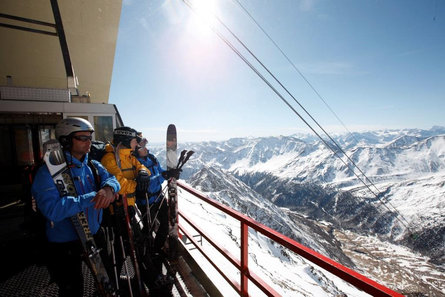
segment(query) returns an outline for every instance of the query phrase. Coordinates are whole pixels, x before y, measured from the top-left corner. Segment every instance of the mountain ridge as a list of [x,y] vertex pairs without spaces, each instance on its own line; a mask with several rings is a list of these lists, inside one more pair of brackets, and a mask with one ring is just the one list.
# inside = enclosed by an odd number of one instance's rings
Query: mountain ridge
[[[441,238],[445,233],[445,219],[442,213],[432,211],[436,209],[445,209],[441,200],[444,190],[440,185],[445,181],[445,127],[434,127],[430,130],[412,129],[372,131],[360,133],[336,135],[335,139],[365,174],[367,178],[356,172],[366,182],[368,177],[372,184],[367,182],[369,189],[363,185],[345,165],[315,137],[310,135],[299,135],[256,138],[236,138],[226,141],[183,144],[196,152],[181,176],[187,180],[203,168],[208,167],[218,168],[240,180],[263,197],[279,206],[298,211],[312,219],[331,220],[333,224],[362,233],[376,234],[394,242],[402,243],[429,256],[438,263],[443,262],[445,251]],[[429,244],[422,248],[419,240],[411,240],[412,237],[421,238]],[[425,239],[428,234],[436,234],[433,241]],[[417,213],[431,214],[431,220],[417,214]]]

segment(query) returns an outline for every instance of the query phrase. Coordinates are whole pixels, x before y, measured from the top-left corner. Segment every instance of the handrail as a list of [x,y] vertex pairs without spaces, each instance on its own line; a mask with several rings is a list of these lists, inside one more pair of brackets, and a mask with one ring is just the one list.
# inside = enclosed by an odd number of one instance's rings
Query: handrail
[[247,260],[248,256],[248,227],[253,229],[312,262],[365,292],[374,296],[404,296],[392,290],[324,256],[280,233],[227,206],[200,193],[184,183],[178,182],[178,186],[198,198],[229,215],[241,223],[241,260],[237,259],[227,251],[217,246],[217,244],[188,217],[179,209],[179,215],[196,230],[207,240],[240,271],[241,277],[240,284],[226,276],[217,266],[205,253],[198,245],[198,244],[180,224],[180,229],[192,242],[198,249],[241,296],[248,296],[248,279],[256,285],[268,296],[281,296],[277,292],[251,271],[249,269]]

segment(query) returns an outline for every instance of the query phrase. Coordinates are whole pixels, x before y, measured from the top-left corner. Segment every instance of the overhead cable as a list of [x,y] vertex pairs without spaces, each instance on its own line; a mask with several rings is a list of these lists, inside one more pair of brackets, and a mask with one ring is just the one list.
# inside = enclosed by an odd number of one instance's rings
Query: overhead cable
[[[325,130],[287,89],[276,78],[257,58],[245,45],[217,16],[214,16],[232,35],[262,66],[282,87],[304,111],[316,124],[324,133],[346,157],[354,166],[375,189],[377,193],[373,192],[368,185],[359,178],[359,179],[377,199],[381,196],[381,191],[377,187],[366,175],[360,168],[344,151],[341,147]],[[315,88],[284,52],[281,48],[256,20],[250,13],[241,3],[239,0],[232,0],[236,2],[249,17],[258,27],[274,45],[291,65],[294,69],[303,79],[337,119],[352,138],[359,142],[357,138],[349,130],[344,123],[316,89]],[[388,200],[385,202],[379,198],[380,203],[383,204],[388,203],[395,211],[399,215],[404,219],[407,224],[409,223]],[[358,177],[351,168],[347,167]],[[404,225],[409,229],[404,223]]]
[[293,68],[301,77],[308,85],[314,92],[317,96],[325,105],[341,124],[344,128],[358,143],[358,139],[349,130],[344,123],[335,112],[313,85],[309,81],[306,77],[297,67],[288,56],[274,40],[256,20],[242,4],[239,0],[232,0],[239,5],[242,9],[256,25],[266,36],[280,52],[283,56],[290,64]]
[[[394,210],[390,209],[377,193],[374,192],[370,187],[338,153],[310,124],[284,97],[260,72],[236,47],[213,26],[210,26],[217,36],[249,66],[271,89],[310,129],[324,144],[327,148],[331,150],[334,154],[366,187],[382,204],[388,211],[395,212],[398,216],[395,218],[412,233],[408,225],[409,223],[395,207],[390,202],[386,201]],[[337,143],[321,126],[303,106],[296,99],[288,90],[270,71],[256,56],[225,24],[221,19],[214,15],[213,16],[249,53],[274,79],[294,100],[317,125],[328,137],[335,145],[339,151],[341,151],[353,165],[354,167],[358,169],[368,182],[374,186],[379,194],[381,193],[376,187],[356,164],[344,151]],[[199,14],[188,0],[182,0],[194,13]],[[404,219],[407,224],[402,221],[400,217]]]
[[[370,184],[377,190],[378,194],[373,191],[370,187],[355,171],[337,152],[306,120],[302,115],[295,110],[295,109],[271,83],[244,57],[241,52],[238,51],[234,45],[212,26],[210,27],[218,36],[222,40],[269,86],[290,109],[308,126],[325,145],[328,148],[332,151],[335,155],[365,186],[381,203],[388,211],[397,213],[398,215],[397,219],[411,232],[410,228],[408,226],[408,222],[394,206],[388,201],[385,203],[380,197],[380,192],[375,185],[358,166],[346,153],[339,145],[325,130],[289,91],[276,77],[257,57],[233,32],[219,17],[212,15],[251,55],[293,99],[327,136],[335,146],[359,171]],[[187,0],[182,0],[186,5],[199,15]],[[386,204],[387,202],[393,209],[392,211]],[[405,220],[406,224],[399,218],[399,216]]]

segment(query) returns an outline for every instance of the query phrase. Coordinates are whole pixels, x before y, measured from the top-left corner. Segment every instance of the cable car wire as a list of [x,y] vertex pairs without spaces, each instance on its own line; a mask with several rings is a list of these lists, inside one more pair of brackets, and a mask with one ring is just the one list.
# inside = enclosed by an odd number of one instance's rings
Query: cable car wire
[[[210,27],[225,44],[240,58],[254,71],[285,104],[301,119],[324,144],[327,148],[331,150],[334,154],[365,186],[381,203],[389,212],[393,212],[397,214],[396,219],[411,233],[413,233],[408,225],[410,224],[399,211],[388,201],[384,202],[381,198],[381,194],[375,185],[349,156],[345,152],[338,144],[321,126],[303,106],[296,99],[288,90],[257,57],[228,27],[220,18],[215,15],[212,15],[249,53],[274,79],[294,100],[328,137],[332,142],[337,147],[338,151],[342,152],[355,168],[357,168],[359,171],[372,186],[377,190],[378,194],[373,191],[370,187],[338,153],[310,124],[284,97],[260,72],[224,35],[213,26],[209,25]],[[195,14],[200,15],[194,8],[189,0],[182,0]],[[394,209],[392,211],[387,204],[388,204]]]
[[[335,145],[364,177],[375,189],[377,193],[374,193],[367,184],[362,181],[349,166],[347,166],[375,197],[379,199],[380,203],[379,205],[388,203],[394,210],[406,223],[401,222],[412,234],[412,230],[408,227],[409,223],[406,219],[389,200],[385,202],[379,198],[382,194],[380,190],[377,187],[360,168],[344,151],[341,147],[325,130],[300,103],[278,80],[268,69],[245,45],[218,17],[214,15],[214,16],[232,35],[262,66],[281,86],[293,99]],[[344,123],[316,89],[315,88],[284,52],[281,48],[265,30],[246,8],[241,3],[239,0],[231,0],[236,2],[249,17],[274,45],[291,65],[294,69],[302,78],[337,119],[352,138],[358,143],[358,139],[349,130]]]
[[301,77],[330,111],[341,124],[348,133],[355,139],[357,143],[359,142],[352,132],[351,133],[344,123],[323,97],[317,90],[313,85],[291,60],[288,56],[274,40],[256,20],[248,10],[243,6],[239,0],[232,0],[237,3],[241,8],[265,35],[273,44],[290,64],[293,68]]
[[[293,99],[302,109],[316,124],[325,134],[336,147],[353,165],[353,167],[357,168],[369,184],[370,184],[376,189],[377,193],[374,192],[370,187],[340,155],[328,143],[295,109],[261,73],[241,54],[231,42],[212,26],[211,29],[256,73],[279,97],[322,141],[335,155],[365,186],[381,203],[389,212],[394,212],[398,215],[397,218],[400,222],[403,225],[411,232],[408,221],[404,217],[389,201],[385,202],[380,198],[381,194],[377,187],[375,185],[358,166],[346,153],[332,137],[326,131],[288,90],[276,77],[258,58],[233,32],[220,18],[215,15],[212,15],[249,53]],[[194,9],[189,1],[183,0],[183,2],[191,8],[195,13],[199,15]],[[392,211],[386,204],[387,202],[393,209]],[[403,218],[404,222],[399,218]]]

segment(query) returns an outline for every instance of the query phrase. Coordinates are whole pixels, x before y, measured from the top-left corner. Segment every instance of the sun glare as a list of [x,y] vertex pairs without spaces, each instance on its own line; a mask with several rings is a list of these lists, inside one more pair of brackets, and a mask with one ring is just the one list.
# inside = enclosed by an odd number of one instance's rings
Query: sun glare
[[194,12],[193,16],[190,20],[190,30],[193,30],[196,34],[203,35],[211,34],[212,29],[211,28],[215,26],[218,22],[215,16],[217,12],[217,5],[215,0],[194,0],[189,2],[192,7]]
[[211,27],[220,25],[215,17],[221,13],[218,9],[219,7],[217,2],[213,0],[188,0],[187,2],[193,10],[188,16],[187,22],[183,29],[184,33],[179,35],[178,46],[171,49],[177,48],[182,49],[171,54],[176,58],[175,63],[178,71],[187,82],[188,87],[196,89],[202,89],[203,80],[210,84],[214,81],[220,81],[227,76],[227,64],[225,61],[224,51],[221,51],[223,45],[218,39]]

